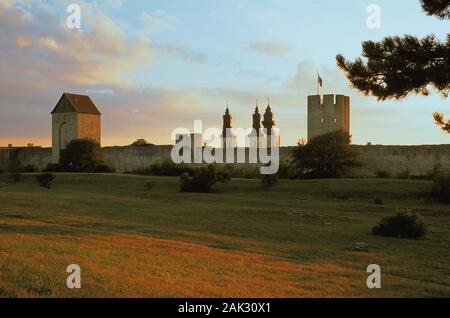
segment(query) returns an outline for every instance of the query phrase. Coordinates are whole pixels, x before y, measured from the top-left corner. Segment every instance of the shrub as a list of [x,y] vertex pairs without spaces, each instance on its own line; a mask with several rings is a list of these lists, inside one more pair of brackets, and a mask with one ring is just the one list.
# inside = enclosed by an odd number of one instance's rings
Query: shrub
[[53,181],[56,177],[54,174],[50,173],[44,173],[37,175],[36,178],[41,187],[48,188],[46,189],[51,189],[51,186]]
[[374,204],[379,205],[383,205],[383,200],[380,198],[375,198],[374,200]]
[[262,175],[261,182],[262,187],[265,188],[269,188],[273,187],[277,185],[279,180],[279,176],[276,174],[265,174],[267,175]]
[[100,145],[96,141],[89,139],[74,139],[67,145],[66,149],[61,152],[61,156],[59,164],[61,171],[72,172],[89,172],[93,173],[98,172],[112,172],[112,169],[103,163]]
[[348,168],[361,165],[357,159],[357,153],[350,146],[351,137],[343,131],[336,131],[313,138],[306,144],[300,141],[292,156],[293,162],[300,172],[302,177],[307,178],[331,178],[340,177]]
[[20,170],[21,172],[26,173],[34,173],[38,171],[38,168],[34,165],[27,165],[23,167]]
[[434,180],[440,176],[441,174],[442,176],[441,165],[442,164],[437,163],[432,167],[434,168],[425,175],[425,179],[430,180]]
[[21,182],[23,179],[23,175],[20,171],[16,170],[17,171],[11,171],[9,174],[9,178],[14,182]]
[[216,165],[215,164],[216,168],[220,168],[231,177],[234,178],[257,179],[260,175],[260,171],[259,167],[255,164],[250,165],[232,164],[229,164],[225,165]]
[[156,186],[156,182],[152,181],[148,181],[150,182],[146,182],[145,185],[145,190],[150,191]]
[[190,174],[186,172],[181,175],[180,180],[180,191],[185,192],[210,193],[214,185],[218,182],[226,183],[230,180],[230,176],[225,172],[217,172],[214,165],[210,165],[206,167],[202,167],[191,172]]
[[410,173],[409,169],[407,169],[402,172],[398,174],[398,179],[409,179],[410,177]]
[[292,162],[285,160],[280,160],[279,166],[278,175],[280,179],[289,179],[294,180],[292,179],[297,179],[300,177],[299,172],[295,165],[292,164]]
[[450,203],[450,176],[447,176],[444,175],[437,177],[434,179],[432,189],[430,195],[432,199],[436,200],[441,202]]
[[115,170],[107,164],[102,163],[94,166],[94,171],[92,172],[99,173],[111,173],[115,172]]
[[62,170],[61,166],[59,164],[53,163],[49,163],[43,171],[44,172],[61,172]]
[[154,144],[149,143],[144,139],[138,139],[129,146],[132,146],[138,147],[145,146],[151,146]]
[[372,234],[380,236],[402,238],[412,239],[416,239],[422,237],[426,235],[426,227],[424,223],[420,220],[417,215],[413,214],[410,210],[398,210],[394,215],[389,217],[383,218],[381,222],[372,229]]
[[137,174],[144,175],[167,176],[180,176],[186,172],[190,173],[193,169],[188,166],[189,165],[183,164],[176,164],[170,159],[165,159],[161,161],[153,164],[148,167],[136,169],[131,172]]
[[390,176],[389,172],[382,170],[384,171],[376,171],[375,174],[376,177],[382,179],[389,179],[390,177]]

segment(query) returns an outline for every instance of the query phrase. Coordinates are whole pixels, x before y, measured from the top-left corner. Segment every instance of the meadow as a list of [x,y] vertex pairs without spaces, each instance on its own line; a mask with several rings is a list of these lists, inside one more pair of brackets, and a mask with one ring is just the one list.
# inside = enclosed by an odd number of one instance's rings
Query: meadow
[[[33,175],[26,175],[24,180],[16,183],[9,180],[7,174],[0,174],[0,297],[450,297],[450,206],[429,201],[427,195],[432,183],[427,181],[382,179],[282,180],[275,188],[263,189],[258,180],[233,179],[230,183],[218,185],[216,194],[179,193],[179,178],[124,175],[58,174],[51,190],[39,187]],[[379,237],[371,234],[372,227],[399,208],[410,209],[419,214],[428,227],[426,238],[414,240]],[[66,266],[77,263],[81,267],[82,289],[66,288]],[[382,289],[368,289],[366,268],[369,264],[380,264],[382,272]],[[361,252],[351,251],[346,248],[355,241],[369,244],[369,250]],[[375,204],[374,198],[381,198],[383,205]]]

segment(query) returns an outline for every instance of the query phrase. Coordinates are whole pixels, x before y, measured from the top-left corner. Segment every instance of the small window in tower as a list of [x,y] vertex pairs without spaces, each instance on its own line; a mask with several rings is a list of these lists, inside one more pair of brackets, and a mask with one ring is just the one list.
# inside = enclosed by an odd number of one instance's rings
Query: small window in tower
[[335,124],[337,124],[337,118],[335,118],[334,121]]
[[325,123],[324,122],[324,118],[321,118],[321,124]]

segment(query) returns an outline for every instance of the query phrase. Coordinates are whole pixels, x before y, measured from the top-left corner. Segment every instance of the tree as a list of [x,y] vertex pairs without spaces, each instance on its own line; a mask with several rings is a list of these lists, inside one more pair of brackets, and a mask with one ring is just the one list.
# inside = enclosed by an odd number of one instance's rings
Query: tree
[[[362,43],[363,53],[362,58],[358,58],[354,61],[348,61],[340,54],[336,57],[338,67],[344,72],[354,88],[362,92],[367,96],[371,95],[376,97],[380,100],[395,99],[400,100],[411,94],[429,95],[428,86],[435,88],[443,97],[447,99],[450,89],[450,34],[447,34],[446,42],[439,41],[432,34],[421,39],[411,35],[387,37],[380,42],[368,41]],[[421,3],[424,10],[428,15],[436,16],[442,19],[450,19],[450,0],[422,0]],[[442,126],[443,118],[435,115],[436,123]],[[450,129],[443,129],[450,133]]]
[[422,8],[426,11],[428,15],[432,15],[437,16],[442,19],[449,19],[450,17],[450,12],[449,1],[447,0],[432,0],[427,1],[421,0]]
[[350,146],[351,137],[346,133],[342,131],[336,131],[319,136],[312,139],[306,144],[300,141],[292,156],[293,162],[299,170],[301,176],[308,178],[333,178],[341,176],[348,168],[358,166],[357,154]]
[[98,168],[104,166],[102,159],[101,149],[99,144],[95,141],[90,139],[75,139],[70,142],[67,146],[65,150],[62,151],[60,159],[60,166],[63,171],[74,172],[96,172]]
[[144,146],[153,145],[149,143],[144,139],[137,139],[136,141],[131,144],[131,146]]
[[449,118],[446,122],[442,113],[434,113],[434,118],[437,125],[441,127],[442,130],[447,132],[450,133],[450,120]]

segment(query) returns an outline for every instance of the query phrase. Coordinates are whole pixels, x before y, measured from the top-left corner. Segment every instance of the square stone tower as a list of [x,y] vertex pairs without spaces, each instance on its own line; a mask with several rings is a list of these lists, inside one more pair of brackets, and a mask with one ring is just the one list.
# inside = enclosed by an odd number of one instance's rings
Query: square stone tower
[[68,143],[75,139],[81,139],[85,138],[92,139],[101,144],[101,114],[89,96],[64,93],[51,113],[52,115],[52,161],[56,163],[59,161],[61,150],[65,149]]
[[323,95],[323,100],[321,95],[316,95],[308,96],[308,118],[307,122],[308,126],[308,141],[315,137],[334,131],[341,130],[350,134],[350,96],[336,95],[331,94],[329,95]]

